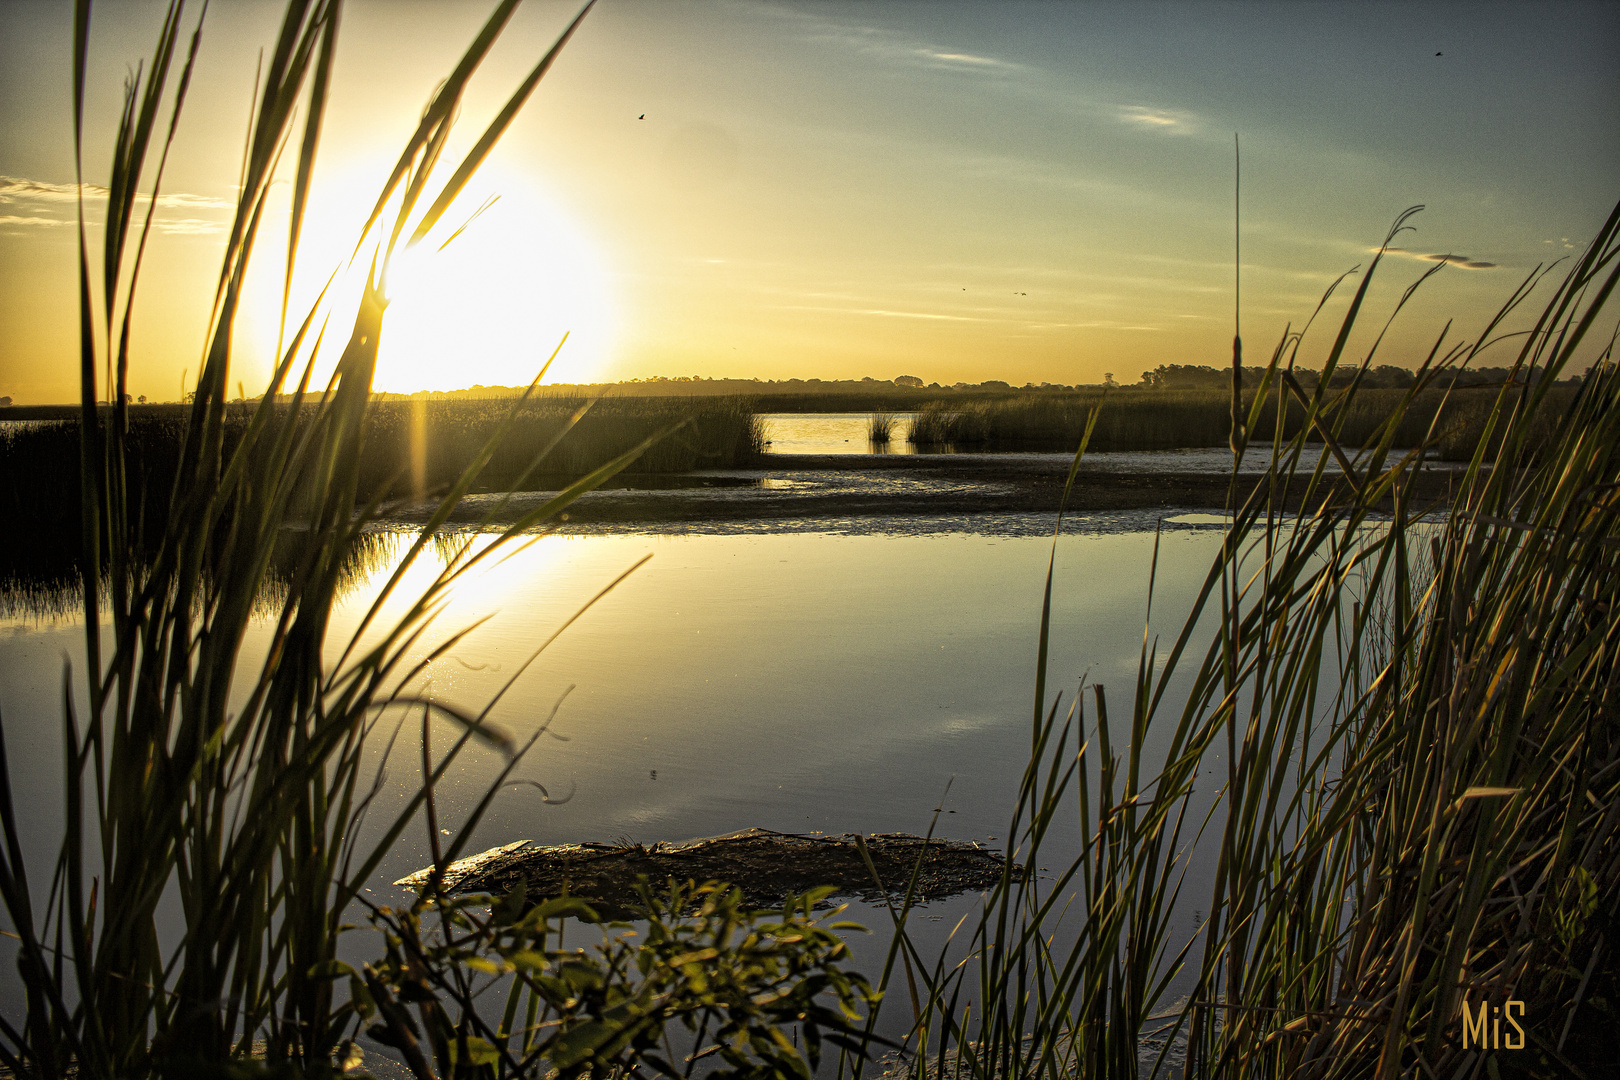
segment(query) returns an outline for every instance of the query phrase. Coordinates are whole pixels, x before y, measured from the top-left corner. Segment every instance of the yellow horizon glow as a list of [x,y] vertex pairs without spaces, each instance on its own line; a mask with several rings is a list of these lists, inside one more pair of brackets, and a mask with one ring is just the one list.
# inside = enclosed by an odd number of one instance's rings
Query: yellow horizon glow
[[[557,350],[545,382],[591,382],[599,378],[614,345],[614,301],[600,248],[584,228],[522,177],[497,170],[474,181],[424,240],[413,248],[399,242],[382,282],[388,300],[373,381],[374,391],[406,394],[471,387],[528,385]],[[335,266],[340,268],[327,301],[331,319],[311,372],[310,386],[318,390],[330,381],[373,257],[389,233],[391,209],[356,253],[347,248],[371,207],[379,173],[381,168],[333,178],[312,202],[300,249],[285,335],[289,340]],[[280,313],[284,253],[267,250],[258,252],[250,302],[238,336],[238,371],[261,388],[268,378]],[[302,358],[288,380],[295,384],[302,372]]]
[[389,271],[387,308],[374,381],[375,390],[402,393],[459,389],[478,384],[497,386],[524,385],[533,380],[566,334],[566,340],[546,374],[546,382],[592,382],[599,376],[611,346],[613,322],[607,278],[598,251],[582,228],[529,187],[502,182],[492,203],[453,238],[437,239],[438,233],[461,230],[462,216],[412,250],[400,252]]
[[[1288,16],[1188,5],[1170,22],[1127,5],[764,6],[608,5],[591,13],[434,236],[397,266],[375,387],[391,393],[528,383],[566,331],[570,336],[546,382],[592,383],[675,376],[773,380],[920,377],[926,382],[1130,383],[1156,365],[1229,363],[1234,311],[1232,132],[1243,132],[1242,327],[1252,356],[1310,317],[1328,284],[1368,255],[1404,206],[1428,204],[1370,287],[1367,310],[1387,314],[1421,272],[1446,259],[1383,339],[1379,359],[1414,367],[1448,319],[1475,333],[1537,264],[1577,254],[1613,204],[1615,84],[1603,48],[1620,24],[1605,8],[1578,17],[1579,35],[1509,4],[1483,21],[1472,76],[1452,50],[1391,50],[1383,37],[1342,33],[1332,9],[1290,8]],[[483,5],[357,0],[346,9],[287,318],[295,328],[330,274],[341,271],[311,388],[323,389],[371,254],[355,235],[426,100],[484,21]],[[208,353],[208,319],[235,200],[245,114],[262,45],[279,25],[275,7],[244,3],[211,8],[193,86],[165,174],[132,325],[127,390],[163,401],[180,397]],[[0,167],[0,394],[26,406],[78,399],[77,194],[67,98],[30,89],[9,119]],[[291,146],[265,206],[233,339],[229,394],[261,392],[275,364],[294,156]],[[96,11],[86,92],[84,180],[104,184],[127,71],[157,31],[155,8],[110,4]],[[479,70],[444,156],[451,169],[578,9],[561,3],[527,3]],[[72,6],[35,5],[0,42],[0,65],[20,88],[57,86],[72,64]],[[83,204],[92,261],[99,263],[106,195],[92,185]],[[1434,30],[1421,5],[1396,19],[1392,40],[1418,41]],[[1310,342],[1325,351],[1352,290],[1339,290]],[[1315,50],[1320,58],[1254,79],[1254,65]],[[493,193],[501,198],[442,253],[435,249]],[[1389,63],[1389,78],[1325,80],[1319,70],[1361,71]],[[1378,321],[1364,318],[1348,354],[1371,348]]]

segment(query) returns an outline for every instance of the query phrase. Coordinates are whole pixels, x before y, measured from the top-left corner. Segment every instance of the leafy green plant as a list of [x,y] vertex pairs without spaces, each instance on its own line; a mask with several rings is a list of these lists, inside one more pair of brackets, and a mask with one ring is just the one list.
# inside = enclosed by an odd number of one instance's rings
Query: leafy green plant
[[[564,896],[530,902],[521,886],[498,900],[487,895],[436,896],[429,885],[408,909],[374,908],[371,921],[385,933],[386,957],[360,970],[333,968],[351,983],[350,1006],[376,1039],[397,1048],[420,1079],[535,1076],[554,1068],[560,1077],[623,1075],[646,1068],[670,1077],[689,1077],[701,1061],[704,1077],[792,1077],[809,1080],[820,1062],[822,1040],[859,1053],[859,1011],[878,997],[862,976],[842,969],[848,951],[838,933],[861,928],[813,909],[831,890],[816,890],[790,901],[777,914],[744,910],[740,891],[712,882],[671,886],[658,895],[642,885],[646,924],[604,923],[584,901]],[[590,949],[561,946],[565,919],[576,936],[589,926],[600,927],[602,940]],[[482,1003],[505,1001],[499,1021],[480,1012]],[[684,1029],[693,1046],[686,1053],[671,1039],[674,1028]]]

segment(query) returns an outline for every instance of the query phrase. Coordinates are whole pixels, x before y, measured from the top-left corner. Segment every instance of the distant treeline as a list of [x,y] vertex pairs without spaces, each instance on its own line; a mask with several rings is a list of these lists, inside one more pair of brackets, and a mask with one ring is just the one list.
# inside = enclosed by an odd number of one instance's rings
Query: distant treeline
[[[1154,369],[1142,372],[1141,387],[1155,390],[1187,390],[1210,389],[1230,392],[1231,368],[1200,365],[1162,364]],[[1515,379],[1513,369],[1502,367],[1448,369],[1434,375],[1434,385],[1441,388],[1456,386],[1502,386]],[[1413,386],[1416,375],[1410,370],[1393,365],[1377,365],[1360,376],[1360,387],[1381,389],[1404,389]],[[1336,368],[1330,380],[1330,387],[1347,387],[1357,376],[1358,369],[1352,366]],[[1314,389],[1320,383],[1320,371],[1299,367],[1294,369],[1295,378],[1305,387]],[[1244,369],[1244,386],[1257,387],[1264,373],[1265,368],[1250,366]],[[1516,381],[1538,382],[1544,373],[1538,367],[1517,373]],[[1566,380],[1571,386],[1579,383],[1579,377]]]
[[[1230,368],[1205,365],[1163,364],[1142,373],[1140,384],[1122,384],[1109,379],[1103,383],[1026,383],[1020,387],[998,379],[946,385],[907,375],[888,380],[870,378],[838,380],[806,379],[776,380],[692,377],[637,379],[618,383],[547,384],[536,392],[542,399],[577,400],[600,398],[694,398],[731,397],[757,401],[763,412],[822,412],[911,411],[939,397],[982,399],[1008,398],[1026,395],[1140,388],[1155,390],[1230,390]],[[452,391],[424,391],[412,394],[380,393],[373,395],[378,402],[428,401],[437,403],[509,400],[524,394],[526,387],[479,385]],[[1435,380],[1438,387],[1502,385],[1512,377],[1511,368],[1491,367],[1443,372]],[[0,419],[72,419],[78,415],[78,404],[5,406],[8,399],[0,399]],[[1361,377],[1364,388],[1403,389],[1413,384],[1413,372],[1393,365],[1379,365]],[[181,402],[147,403],[143,400],[130,405],[132,414],[184,416],[187,406]],[[1320,380],[1319,371],[1299,366],[1293,372],[1303,387],[1314,388]],[[1330,381],[1333,387],[1348,386],[1356,369],[1340,368]],[[1244,385],[1257,387],[1263,368],[1251,366],[1244,370]],[[1538,368],[1527,375],[1532,382],[1541,376]],[[1562,381],[1578,385],[1580,375]]]

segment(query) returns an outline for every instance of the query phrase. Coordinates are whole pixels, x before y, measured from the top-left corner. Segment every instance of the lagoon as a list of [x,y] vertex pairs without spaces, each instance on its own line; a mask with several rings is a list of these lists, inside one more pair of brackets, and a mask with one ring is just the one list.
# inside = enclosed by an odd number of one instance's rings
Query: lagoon
[[[1145,630],[1169,640],[1180,630],[1224,535],[1225,517],[1203,511],[1140,511],[1071,514],[1054,545],[1055,514],[919,515],[717,523],[687,533],[581,524],[574,532],[541,536],[461,581],[414,657],[473,622],[488,620],[429,669],[411,689],[475,710],[519,676],[490,717],[523,741],[549,720],[550,727],[513,776],[529,783],[504,789],[464,850],[467,854],[525,839],[541,844],[678,840],[753,827],[803,833],[929,832],[1001,849],[1028,754],[1041,600],[1049,558],[1055,574],[1047,693],[1071,701],[1080,683],[1106,685],[1117,712],[1126,715]],[[37,609],[0,617],[0,699],[30,860],[48,866],[59,838],[62,663],[83,667],[82,620]],[[406,722],[364,832],[374,835],[420,785],[418,712],[386,718],[371,746],[375,766],[393,726]],[[396,527],[333,612],[327,648],[334,660],[408,546],[412,533]],[[456,832],[504,763],[497,754],[472,746],[438,789],[439,824]],[[372,876],[370,899],[397,904],[408,894],[390,883],[432,862],[424,829],[409,829]],[[976,894],[928,904],[912,918],[911,937],[927,955],[940,949]],[[855,902],[849,915],[876,933],[848,936],[854,965],[875,974],[883,962],[889,917],[881,907]],[[384,623],[444,565],[430,547],[385,607]],[[1059,867],[1078,850],[1077,826],[1061,819],[1035,872]],[[521,672],[536,648],[620,574],[651,557],[587,611]],[[244,645],[244,664],[261,658],[272,627],[258,622]],[[343,952],[357,962],[376,954],[369,931],[348,936]],[[1210,866],[1189,863],[1191,895],[1208,895]],[[1191,936],[1201,914],[1188,905],[1174,919],[1179,942]],[[1158,548],[1152,626],[1145,624],[1156,541]],[[433,744],[442,751],[455,732],[436,721]],[[484,545],[489,538],[463,533],[456,541]]]
[[[516,773],[568,802],[547,806],[531,786],[502,792],[469,850],[526,839],[542,843],[677,840],[755,826],[787,831],[924,831],[949,782],[942,834],[987,842],[1001,837],[1028,747],[1041,593],[1052,540],[1016,514],[974,532],[955,521],[873,519],[816,532],[638,533],[545,536],[460,583],[418,653],[480,618],[489,621],[430,668],[414,689],[475,710],[496,693],[543,641],[612,579],[648,554],[653,557],[573,624],[521,675],[491,717],[522,739],[557,709],[551,728]],[[1129,692],[1142,639],[1155,520],[1138,512],[1077,518],[1057,543],[1050,686],[1069,697],[1082,678]],[[36,807],[29,831],[37,840],[55,832],[63,658],[82,656],[82,631],[76,618],[17,614],[0,621],[0,698],[23,808]],[[1154,632],[1177,630],[1219,545],[1221,533],[1209,515],[1171,516],[1161,541]],[[441,793],[441,823],[454,830],[499,767],[496,755],[472,749]],[[407,544],[402,537],[334,611],[329,643],[346,641]],[[380,868],[379,881],[391,881],[424,864],[425,839],[411,835]],[[414,756],[406,753],[390,767],[389,799],[403,799],[416,783]],[[425,553],[398,595],[412,596],[442,564]],[[245,645],[246,660],[261,654],[270,627],[261,625]]]

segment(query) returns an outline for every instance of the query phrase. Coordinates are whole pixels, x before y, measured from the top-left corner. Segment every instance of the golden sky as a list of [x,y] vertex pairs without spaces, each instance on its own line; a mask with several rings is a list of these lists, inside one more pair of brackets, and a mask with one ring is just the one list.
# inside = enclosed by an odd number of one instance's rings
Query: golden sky
[[[568,330],[555,377],[574,380],[686,375],[1060,382],[1133,381],[1157,363],[1226,363],[1232,330],[1232,132],[1243,144],[1243,328],[1250,355],[1263,358],[1288,322],[1306,319],[1329,281],[1366,259],[1403,208],[1427,204],[1372,290],[1377,313],[1439,256],[1454,257],[1409,308],[1379,355],[1410,366],[1452,315],[1467,336],[1537,263],[1578,252],[1620,195],[1620,6],[1609,4],[832,3],[749,0],[600,0],[460,204],[450,229],[496,198],[449,247],[400,272],[385,326],[378,386],[396,390],[524,383]],[[76,398],[77,317],[70,77],[71,4],[12,2],[0,20],[0,395],[30,404]],[[185,371],[194,377],[233,198],[258,50],[275,39],[279,6],[232,1],[209,8],[200,61],[162,192],[135,321],[131,392],[176,399]],[[455,63],[493,3],[355,1],[344,10],[331,103],[295,295],[306,300],[353,246],[357,226],[434,87]],[[85,182],[103,184],[125,76],[151,49],[164,6],[130,0],[94,10]],[[572,1],[530,0],[479,75],[450,156],[464,148],[578,9]],[[231,379],[261,390],[275,338],[287,185],[281,187]]]

